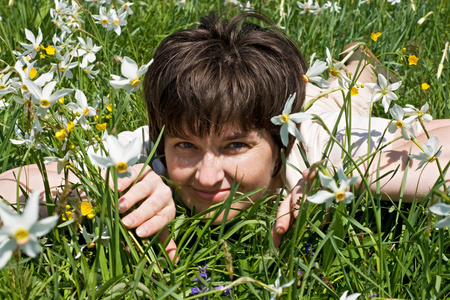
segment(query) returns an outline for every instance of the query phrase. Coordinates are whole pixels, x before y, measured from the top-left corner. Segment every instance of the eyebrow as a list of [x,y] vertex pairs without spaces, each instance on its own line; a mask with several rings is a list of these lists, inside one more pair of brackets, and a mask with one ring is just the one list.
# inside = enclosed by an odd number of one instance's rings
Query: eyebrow
[[226,141],[240,139],[244,139],[249,138],[250,134],[250,132],[234,132],[224,136],[223,139]]

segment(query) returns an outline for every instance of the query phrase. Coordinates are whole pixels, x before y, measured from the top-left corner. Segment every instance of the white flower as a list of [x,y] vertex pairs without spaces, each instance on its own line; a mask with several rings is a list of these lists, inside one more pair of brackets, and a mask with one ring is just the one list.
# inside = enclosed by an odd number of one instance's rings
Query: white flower
[[176,6],[180,6],[181,8],[185,9],[186,1],[187,0],[180,0],[176,2],[175,3]]
[[386,113],[389,110],[390,102],[398,99],[397,95],[393,91],[397,90],[401,86],[402,82],[401,81],[388,85],[386,78],[382,74],[378,74],[378,84],[372,83],[366,83],[365,85],[373,90],[373,93],[370,99],[367,100],[367,102],[375,102],[381,99]]
[[435,227],[438,228],[445,228],[450,227],[450,205],[448,204],[443,203],[439,203],[430,207],[429,209],[432,213],[443,216],[447,216],[435,223]]
[[305,75],[302,75],[302,77],[305,82],[305,83],[310,82],[315,83],[321,88],[327,88],[332,84],[320,76],[318,75],[320,75],[325,71],[327,67],[327,63],[326,62],[317,60],[313,62],[316,53],[314,53],[311,57],[310,62],[310,66],[308,70]]
[[12,84],[13,80],[10,80],[9,77],[10,77],[12,73],[7,73],[0,77],[0,97],[1,97],[9,93],[15,92],[15,90],[11,84]]
[[223,5],[225,5],[232,4],[241,6],[240,2],[236,0],[225,0]]
[[88,36],[84,42],[84,38],[78,37],[78,39],[80,43],[80,47],[77,51],[77,53],[79,57],[83,56],[82,64],[87,66],[89,61],[89,63],[93,63],[96,59],[96,54],[102,47],[103,46],[99,46],[93,45],[92,39]]
[[340,86],[345,89],[348,89],[348,85],[352,82],[348,77],[341,72],[341,67],[342,69],[343,63],[341,62],[336,62],[338,63],[333,62],[333,60],[330,52],[328,48],[326,48],[326,52],[327,56],[326,60],[328,69],[329,67],[329,72],[332,77],[337,78],[339,85]]
[[21,55],[25,57],[28,53],[33,59],[37,53],[38,52],[39,52],[41,48],[40,48],[43,38],[42,32],[40,28],[39,27],[37,37],[35,37],[33,33],[29,30],[25,28],[25,33],[27,40],[31,42],[31,44],[25,44],[20,42],[20,44],[27,50]]
[[337,2],[333,2],[333,4],[331,1],[327,1],[323,6],[323,9],[327,9],[329,8],[331,12],[332,12],[336,11],[335,12],[339,13],[341,9],[342,8],[338,6]]
[[130,7],[130,6],[134,4],[130,2],[126,2],[122,0],[118,0],[119,5],[121,5],[120,10],[119,8],[118,13],[119,15],[125,12],[129,15],[132,15],[133,13],[133,12]]
[[147,64],[142,66],[138,69],[137,63],[129,57],[125,56],[121,66],[121,70],[122,74],[125,78],[115,75],[110,76],[114,79],[109,82],[115,88],[125,88],[128,93],[136,91],[139,87],[141,83],[140,76],[147,72],[149,66],[153,60],[152,60]]
[[[11,84],[16,85],[17,85],[17,88],[20,88],[22,92],[26,94],[29,91],[27,85],[25,84],[25,80],[27,79],[31,81],[30,74],[34,67],[35,62],[30,63],[26,62],[27,67],[26,68],[24,72],[22,63],[19,61],[17,61],[14,68],[18,73],[21,78],[22,82],[18,81],[17,81]],[[36,86],[40,87],[44,86],[47,82],[51,81],[53,77],[53,72],[48,72],[43,74],[33,81],[33,82]]]
[[397,105],[393,105],[395,106],[389,110],[391,114],[394,119],[394,121],[389,124],[388,130],[391,134],[392,133],[396,132],[398,128],[399,129],[401,130],[402,137],[406,140],[410,140],[410,132],[415,137],[412,125],[414,121],[414,117],[408,117],[407,119],[403,119],[405,113],[404,112],[403,108]]
[[348,290],[344,292],[342,296],[341,296],[339,300],[354,300],[358,298],[361,294],[359,293],[355,293],[348,296],[347,297],[348,291]]
[[111,21],[109,16],[106,12],[106,8],[102,6],[99,11],[99,15],[93,15],[92,17],[96,20],[98,20],[94,23],[98,24],[100,24],[105,28],[107,28]]
[[358,5],[365,4],[369,4],[370,2],[370,0],[360,0]]
[[[420,109],[420,110],[409,104],[406,104],[406,108],[402,109],[404,110],[405,116],[410,116],[414,118],[414,121],[418,119],[426,122],[430,122],[433,118],[430,114],[426,113],[428,111],[429,107],[428,103],[425,103]],[[419,122],[416,129],[418,133],[422,132],[423,130],[422,126],[421,126],[420,122]]]
[[296,124],[306,120],[312,119],[312,115],[302,112],[291,114],[292,106],[294,101],[296,97],[296,93],[292,94],[287,100],[281,115],[276,116],[271,118],[271,122],[276,125],[281,125],[280,132],[281,139],[284,146],[287,146],[289,141],[289,133],[296,137],[300,141],[302,141],[302,138]]
[[22,214],[19,215],[13,212],[10,207],[6,206],[4,203],[0,203],[0,215],[3,225],[0,231],[0,268],[4,267],[11,257],[14,250],[18,247],[27,255],[34,258],[41,250],[41,246],[38,240],[38,238],[48,233],[56,224],[58,220],[58,216],[52,216],[38,221],[39,207],[39,191],[34,191],[31,195]]
[[274,300],[276,297],[281,296],[282,293],[284,288],[291,286],[294,283],[295,279],[293,279],[290,281],[282,285],[280,285],[281,274],[281,270],[278,270],[278,276],[274,284],[270,284],[269,287],[273,288],[277,291],[270,290],[272,289],[265,289],[269,290],[271,295],[270,300]]
[[401,2],[401,0],[388,0],[386,1],[392,4],[390,5],[394,5],[397,4]]
[[113,29],[117,35],[120,35],[121,33],[121,26],[123,26],[127,24],[127,22],[125,19],[125,18],[127,14],[128,13],[124,12],[121,14],[119,16],[115,10],[116,9],[111,9],[110,16],[110,22],[108,26],[107,30],[109,30]]
[[300,14],[304,14],[308,12],[314,13],[320,8],[316,1],[315,5],[314,3],[313,5],[313,0],[309,0],[305,3],[302,3],[298,1],[297,0],[297,4],[302,11],[301,10]]
[[57,83],[56,81],[52,81],[45,85],[42,89],[29,79],[25,79],[24,82],[33,96],[33,100],[39,107],[35,115],[42,117],[46,115],[48,108],[52,105],[59,99],[68,94],[72,92],[72,89],[64,89],[57,91],[53,94],[52,92]]
[[431,136],[428,141],[428,143],[424,143],[423,146],[423,152],[412,154],[408,156],[412,159],[416,159],[420,160],[420,162],[416,170],[420,169],[425,163],[432,162],[438,158],[442,152],[439,147],[439,142],[437,137],[435,136]]
[[322,186],[332,191],[320,190],[315,194],[307,197],[308,201],[318,204],[326,203],[326,207],[328,207],[332,204],[333,200],[347,204],[351,202],[354,197],[353,193],[346,190],[351,185],[355,183],[358,177],[357,176],[349,178],[347,176],[344,172],[341,165],[337,170],[338,177],[340,182],[340,186],[338,188],[336,181],[332,178],[327,176],[321,172],[319,172],[319,176],[320,180]]
[[70,52],[66,52],[64,56],[60,56],[62,55],[56,51],[55,56],[59,61],[60,59],[60,63],[56,64],[52,63],[52,72],[56,72],[56,76],[59,81],[63,76],[64,76],[70,79],[74,78],[73,77],[73,75],[70,70],[78,65],[78,62],[70,62],[73,58],[73,57]]
[[125,146],[122,146],[116,137],[109,135],[106,139],[107,147],[110,155],[106,157],[95,154],[91,154],[91,157],[98,166],[105,168],[112,166],[115,168],[119,177],[127,177],[131,176],[130,166],[136,163],[140,156],[142,144],[141,140],[137,138],[135,139]]
[[93,116],[97,115],[96,114],[96,109],[92,107],[88,106],[87,99],[84,93],[80,90],[76,90],[75,95],[75,96],[77,103],[73,103],[73,102],[67,104],[67,107],[79,116],[79,119],[76,120],[81,124],[82,128],[86,130],[90,129],[90,127],[87,123],[86,117]]
[[90,65],[89,66],[86,60],[86,64],[82,63],[84,62],[84,58],[83,61],[79,66],[80,67],[83,69],[84,74],[86,74],[87,75],[89,79],[93,79],[99,72],[99,70],[94,70],[92,69],[96,66],[94,64]]

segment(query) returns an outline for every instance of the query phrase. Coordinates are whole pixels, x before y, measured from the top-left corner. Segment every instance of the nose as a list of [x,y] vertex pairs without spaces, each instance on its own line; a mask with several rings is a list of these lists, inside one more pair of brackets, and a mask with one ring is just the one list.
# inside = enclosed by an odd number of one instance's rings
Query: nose
[[195,178],[201,186],[206,187],[213,188],[218,186],[224,178],[225,174],[223,167],[221,158],[216,155],[212,153],[206,153],[198,164],[197,169],[195,174]]

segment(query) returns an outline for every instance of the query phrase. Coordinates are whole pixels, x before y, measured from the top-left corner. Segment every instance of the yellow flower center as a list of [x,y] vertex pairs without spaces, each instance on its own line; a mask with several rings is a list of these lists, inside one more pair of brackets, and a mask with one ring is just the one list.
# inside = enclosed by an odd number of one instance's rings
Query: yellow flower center
[[286,113],[282,115],[281,114],[280,120],[281,118],[281,122],[286,123],[288,123],[289,119],[289,115],[290,114]]
[[85,68],[87,69],[84,69],[84,73],[87,74],[89,74],[90,73],[89,69]]
[[431,157],[428,161],[431,163],[435,161],[436,159],[436,157],[432,156],[434,157]]
[[19,229],[15,231],[14,236],[18,245],[25,245],[30,239],[29,235],[29,231],[23,228],[19,228]]
[[86,247],[89,249],[93,248],[94,246],[95,248],[95,244],[96,243],[92,242]]
[[107,25],[108,23],[108,19],[102,19],[102,23],[103,25]]
[[346,195],[344,191],[337,191],[335,194],[335,200],[339,202],[343,201],[344,200],[345,200]]
[[141,82],[139,78],[135,78],[137,79],[133,79],[131,82],[131,84],[133,87],[137,87]]
[[7,87],[3,84],[0,84],[0,89],[4,89]]
[[89,113],[89,109],[87,108],[86,107],[83,111],[83,115],[87,115]]
[[40,49],[40,45],[38,45],[34,47],[34,50],[37,52],[39,52],[41,48]]
[[302,78],[305,83],[307,83],[309,81],[309,77],[306,75],[302,75]]
[[82,214],[85,216],[91,213],[93,209],[91,204],[89,202],[83,201],[81,204],[80,209]]
[[118,173],[122,173],[126,172],[128,167],[127,163],[123,162],[120,162],[116,164],[115,168]]
[[330,69],[329,72],[331,75],[335,77],[338,76],[338,72],[336,70],[332,69]]
[[65,66],[61,66],[60,69],[61,72],[63,72],[67,69],[66,68]]
[[40,106],[43,108],[49,108],[51,103],[50,102],[50,101],[46,99],[42,99],[40,102]]
[[402,129],[404,126],[404,122],[400,120],[396,122],[396,127],[400,129]]
[[116,26],[119,25],[119,20],[114,20],[114,23]]

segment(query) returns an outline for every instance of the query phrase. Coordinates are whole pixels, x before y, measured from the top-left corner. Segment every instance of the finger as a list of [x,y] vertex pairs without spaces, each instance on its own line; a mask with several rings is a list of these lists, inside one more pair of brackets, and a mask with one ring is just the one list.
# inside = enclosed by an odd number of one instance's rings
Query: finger
[[[173,263],[177,263],[179,258],[176,252],[177,248],[177,246],[173,239],[170,239],[170,240],[166,247],[165,248],[167,254],[169,258]],[[166,227],[161,233],[159,236],[159,239],[162,244],[164,244],[169,236],[171,234],[170,233]]]
[[175,217],[175,207],[173,206],[164,207],[164,208],[151,218],[147,220],[137,227],[136,233],[139,237],[144,238],[156,234],[160,230]]
[[[144,167],[144,170],[140,178],[144,178],[146,175],[152,171],[152,169],[148,166],[144,164],[137,164],[130,167],[131,171],[131,176],[129,177],[118,178],[117,183],[117,190],[121,192],[130,186],[137,178],[143,167]],[[111,189],[114,189],[114,181],[110,175],[109,185]],[[105,179],[106,174],[102,175]]]
[[[119,198],[118,202],[119,208],[119,212],[123,213],[129,209],[138,202],[144,199],[152,197],[164,197],[163,199],[171,198],[171,193],[170,188],[165,185],[159,176],[152,172],[146,176],[143,180],[139,182],[128,190],[123,196]],[[163,201],[158,201],[158,203],[163,204]]]
[[291,193],[280,205],[278,209],[277,215],[277,219],[272,229],[272,235],[274,243],[274,244],[277,248],[280,244],[283,236],[288,229],[291,221],[291,213],[290,215],[291,207],[291,200],[292,198]]

